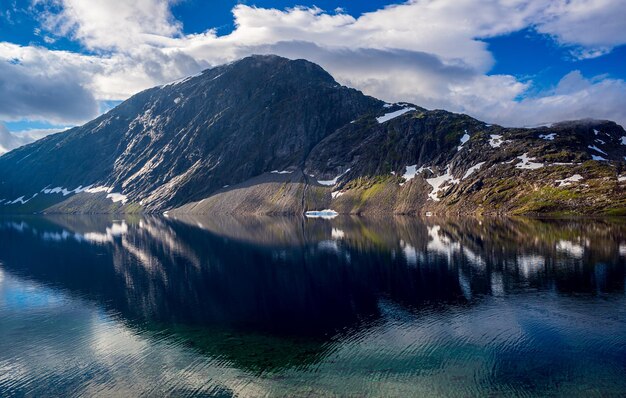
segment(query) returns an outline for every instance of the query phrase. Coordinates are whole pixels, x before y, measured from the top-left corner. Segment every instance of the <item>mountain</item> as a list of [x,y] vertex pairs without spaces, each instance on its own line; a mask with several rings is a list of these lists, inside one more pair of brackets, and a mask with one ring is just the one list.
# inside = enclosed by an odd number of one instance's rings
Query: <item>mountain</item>
[[582,120],[533,129],[505,128],[484,123],[465,115],[438,110],[431,111],[406,103],[388,104],[337,83],[324,69],[305,60],[290,60],[275,56],[253,56],[165,85],[143,91],[91,122],[12,151],[0,157],[0,211],[7,213],[41,212],[86,213],[145,212],[256,214],[301,214],[308,210],[332,209],[340,213],[379,214],[467,213],[498,214],[626,214],[626,131],[611,121]]

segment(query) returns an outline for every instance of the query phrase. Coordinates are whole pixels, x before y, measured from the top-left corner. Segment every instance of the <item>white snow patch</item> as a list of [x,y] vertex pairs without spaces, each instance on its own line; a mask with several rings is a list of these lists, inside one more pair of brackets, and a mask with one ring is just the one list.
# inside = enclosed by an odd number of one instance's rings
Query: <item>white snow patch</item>
[[502,138],[502,135],[492,134],[490,137],[489,143],[492,148],[497,148],[501,146],[504,142]]
[[426,170],[430,170],[432,171],[430,167],[422,166],[418,169],[416,169],[416,165],[412,165],[410,166],[406,166],[405,169],[405,173],[401,176],[406,180],[398,185],[402,186],[407,182],[412,179],[417,175],[422,173],[422,172]]
[[464,180],[476,171],[482,167],[486,162],[480,162],[475,165],[469,168],[461,179]]
[[518,156],[517,159],[521,160],[521,163],[518,163],[515,167],[519,169],[530,169],[532,170],[541,168],[545,165],[543,163],[539,163],[533,162],[531,161],[535,158],[529,158],[526,152],[522,156]]
[[626,182],[626,175],[622,175],[624,176],[618,176],[618,182]]
[[553,141],[555,139],[556,135],[556,133],[551,133],[549,134],[545,134],[539,135],[539,138],[546,140]]
[[43,189],[41,192],[45,194],[51,194],[62,193],[64,197],[65,196],[66,196],[73,191],[66,190],[68,189],[61,187],[57,187],[51,189],[49,188]]
[[309,211],[305,212],[305,216],[308,218],[313,218],[330,219],[334,218],[338,216],[337,212],[331,209],[325,209],[323,210]]
[[467,130],[464,130],[464,134],[461,138],[460,140],[460,144],[457,149],[459,151],[462,149],[464,144],[470,139],[470,135],[468,134]]
[[270,172],[273,174],[290,174],[294,172],[292,171],[284,170],[282,171],[274,170]]
[[589,145],[588,148],[594,150],[603,154],[607,155],[607,153],[601,149],[595,146]]
[[416,176],[417,172],[417,165],[412,165],[410,166],[406,166],[405,171],[405,173],[401,176],[407,181],[408,181],[412,179]]
[[450,166],[448,166],[446,173],[438,177],[430,178],[425,181],[434,189],[429,193],[428,197],[434,201],[440,201],[438,194],[446,185],[451,184],[458,184],[459,180],[455,179],[452,175],[450,171]]
[[624,137],[621,137],[621,145],[626,145],[626,136],[622,136]]
[[609,161],[606,158],[602,157],[603,156],[592,155],[592,160],[599,161]]
[[347,169],[347,170],[333,179],[331,180],[318,180],[318,183],[322,185],[329,186],[334,186],[337,182],[340,177],[344,175],[350,171],[350,168]]
[[181,100],[181,97],[178,97],[174,99],[174,103],[177,104],[179,104]]
[[593,129],[594,134],[597,135],[599,134],[599,131],[597,129]]
[[120,193],[108,193],[106,197],[107,199],[111,199],[114,203],[121,202],[122,204],[126,204],[127,200],[127,196]]
[[405,108],[392,112],[386,114],[382,116],[376,118],[376,119],[380,125],[381,124],[400,116],[406,113],[411,111],[415,111],[417,109],[412,107],[410,108]]
[[338,191],[333,191],[335,192],[331,192],[331,197],[334,199],[343,195],[346,192]]
[[580,174],[576,174],[572,176],[561,180],[557,180],[554,182],[560,184],[558,185],[559,187],[566,186],[570,185],[575,182],[581,181],[583,178]]
[[73,193],[75,194],[84,192],[87,193],[107,193],[106,199],[111,199],[115,203],[120,201],[124,205],[127,201],[127,196],[120,193],[114,193],[112,187],[100,186],[95,186],[91,185],[85,186],[80,185],[80,186],[76,188],[71,190],[66,188],[61,187],[51,188],[45,188],[40,191],[44,194],[55,194],[60,193],[66,196]]
[[10,203],[10,204],[14,204],[19,203],[23,204],[27,203],[27,200],[24,200],[24,196],[22,196],[18,198],[11,202]]
[[389,108],[393,106],[393,104],[387,103],[382,106],[385,108]]
[[105,192],[110,193],[112,190],[112,188],[104,186],[98,186],[94,187],[88,186],[90,187],[84,190],[84,191],[88,193],[96,193]]

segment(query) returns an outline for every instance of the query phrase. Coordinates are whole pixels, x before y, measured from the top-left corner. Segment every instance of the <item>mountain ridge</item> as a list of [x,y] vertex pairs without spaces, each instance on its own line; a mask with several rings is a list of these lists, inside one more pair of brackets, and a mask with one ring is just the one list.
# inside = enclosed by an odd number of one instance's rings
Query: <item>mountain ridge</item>
[[614,122],[585,119],[529,129],[504,127],[486,124],[469,116],[440,110],[428,110],[409,103],[389,104],[337,83],[326,71],[311,62],[271,56],[252,56],[158,87],[142,91],[109,112],[84,125],[46,138],[0,156],[0,211],[7,213],[56,212],[67,213],[166,212],[253,214],[301,214],[306,211],[327,208],[350,214],[382,213],[421,214],[429,213],[540,214],[626,214],[624,183],[626,132]]

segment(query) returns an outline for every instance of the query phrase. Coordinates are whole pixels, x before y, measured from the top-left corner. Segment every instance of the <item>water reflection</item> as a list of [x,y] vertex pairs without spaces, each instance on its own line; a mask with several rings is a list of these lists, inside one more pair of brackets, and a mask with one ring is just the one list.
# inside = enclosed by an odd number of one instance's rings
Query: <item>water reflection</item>
[[[581,386],[623,392],[626,383],[613,376],[626,368],[625,285],[626,223],[611,220],[439,219],[338,217],[332,220],[283,218],[133,217],[116,220],[105,217],[54,216],[0,220],[0,316],[0,352],[0,392],[38,393],[43,386],[54,386],[58,393],[76,392],[87,394],[166,392],[177,394],[305,395],[307,388],[326,394],[361,391],[378,395],[457,392],[461,395],[529,391],[543,393],[569,385],[575,394]],[[597,372],[586,372],[589,383],[570,376],[583,371],[575,360],[586,357]],[[34,364],[46,371],[29,371]]]

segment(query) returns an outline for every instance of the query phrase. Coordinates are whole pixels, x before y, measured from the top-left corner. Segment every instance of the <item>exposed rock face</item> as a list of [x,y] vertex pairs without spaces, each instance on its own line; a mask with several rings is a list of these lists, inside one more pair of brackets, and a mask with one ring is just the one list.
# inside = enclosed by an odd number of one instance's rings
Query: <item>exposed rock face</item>
[[533,129],[510,129],[486,124],[470,117],[439,110],[429,111],[410,104],[387,104],[339,84],[319,66],[303,60],[293,61],[273,56],[256,56],[205,71],[197,76],[141,92],[108,113],[83,126],[48,137],[0,157],[0,212],[161,212],[174,209],[178,213],[300,214],[307,210],[331,208],[341,213],[405,214],[422,213],[626,214],[626,131],[611,121],[582,120]]

